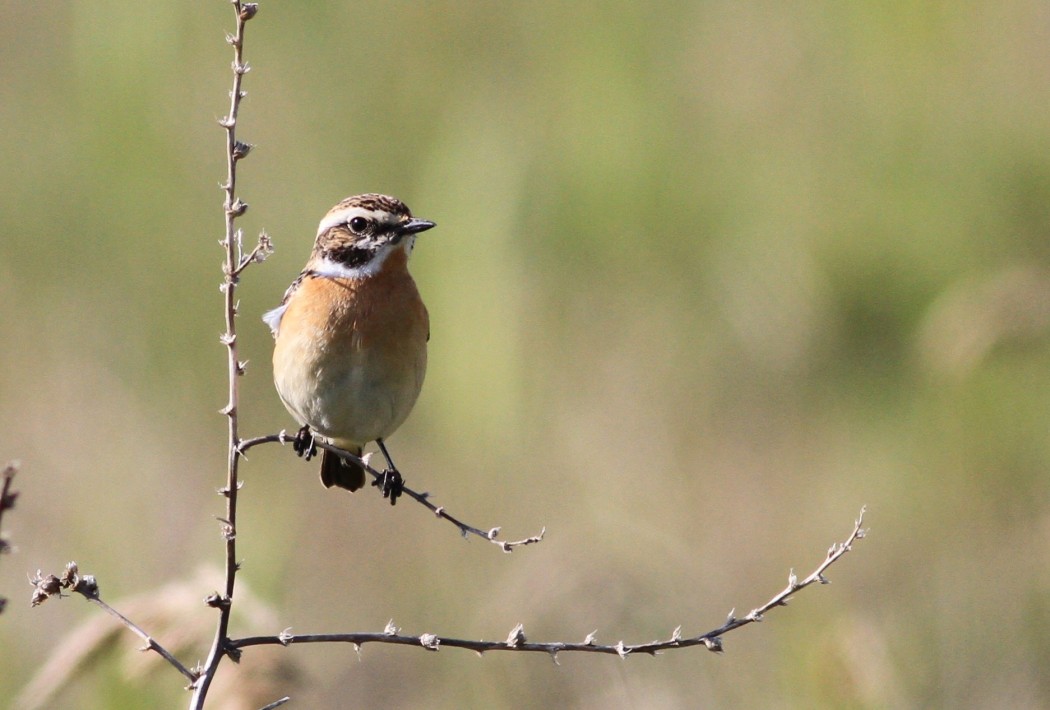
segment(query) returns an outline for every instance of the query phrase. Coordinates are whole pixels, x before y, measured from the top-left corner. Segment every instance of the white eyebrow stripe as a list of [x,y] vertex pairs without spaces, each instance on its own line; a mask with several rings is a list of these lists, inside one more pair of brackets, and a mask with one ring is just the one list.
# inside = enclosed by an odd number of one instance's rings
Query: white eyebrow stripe
[[328,214],[320,221],[317,234],[318,237],[330,228],[347,223],[355,217],[362,217],[373,220],[377,220],[387,213],[379,211],[370,210],[355,206],[356,207],[350,207]]

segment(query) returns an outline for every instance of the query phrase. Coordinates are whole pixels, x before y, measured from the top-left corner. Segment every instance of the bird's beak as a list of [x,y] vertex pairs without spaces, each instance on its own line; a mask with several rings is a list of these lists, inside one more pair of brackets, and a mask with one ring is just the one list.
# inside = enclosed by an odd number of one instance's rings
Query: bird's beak
[[426,220],[412,218],[406,222],[400,224],[398,228],[398,235],[401,236],[413,235],[431,229],[437,225],[433,222]]

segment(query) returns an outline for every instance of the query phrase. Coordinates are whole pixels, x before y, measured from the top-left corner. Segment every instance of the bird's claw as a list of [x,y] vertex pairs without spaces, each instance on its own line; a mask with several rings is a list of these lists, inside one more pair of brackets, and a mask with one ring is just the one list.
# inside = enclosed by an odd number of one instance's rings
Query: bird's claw
[[316,455],[317,451],[316,443],[308,425],[303,427],[297,433],[292,441],[293,451],[299,456],[308,461]]
[[372,485],[381,489],[383,493],[384,498],[389,498],[391,505],[395,505],[398,498],[403,494],[404,488],[404,481],[399,471],[395,468],[388,468],[383,471],[382,476],[374,480]]

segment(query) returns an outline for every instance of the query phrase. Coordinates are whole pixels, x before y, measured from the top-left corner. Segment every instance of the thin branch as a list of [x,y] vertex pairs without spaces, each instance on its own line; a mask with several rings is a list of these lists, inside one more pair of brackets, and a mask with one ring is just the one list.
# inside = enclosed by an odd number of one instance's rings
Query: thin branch
[[560,652],[584,652],[615,655],[625,658],[632,654],[654,655],[663,651],[700,646],[714,652],[723,652],[723,634],[763,619],[764,615],[773,608],[788,605],[791,595],[817,582],[830,583],[823,573],[851,549],[853,543],[863,538],[868,531],[862,527],[865,511],[863,507],[851,533],[844,542],[830,546],[824,561],[807,577],[800,582],[792,570],[786,587],[767,602],[739,619],[732,610],[722,626],[697,636],[682,638],[680,625],[666,640],[630,645],[621,641],[614,645],[602,645],[595,643],[596,632],[590,634],[581,642],[552,642],[536,643],[527,641],[522,624],[515,627],[505,641],[478,641],[445,637],[425,633],[418,636],[402,635],[391,621],[381,633],[316,634],[296,635],[287,630],[276,636],[259,636],[230,640],[231,646],[238,649],[259,645],[279,645],[286,646],[303,643],[349,643],[359,647],[366,643],[380,643],[414,646],[436,651],[443,647],[465,648],[481,654],[490,651],[511,651],[547,653],[556,661]]
[[226,580],[223,594],[214,594],[205,601],[220,612],[213,642],[201,674],[193,686],[193,697],[189,707],[199,710],[203,707],[208,690],[223,657],[229,653],[228,632],[237,573],[239,566],[236,554],[239,445],[238,422],[239,392],[239,378],[244,372],[244,364],[239,360],[235,322],[237,313],[235,290],[240,274],[250,264],[265,258],[270,249],[269,238],[262,234],[257,246],[247,256],[243,254],[242,233],[234,227],[235,220],[246,212],[248,205],[236,196],[236,170],[238,161],[246,156],[251,149],[250,145],[237,140],[236,131],[240,103],[245,95],[242,89],[243,76],[251,69],[244,61],[243,52],[246,23],[257,13],[257,4],[231,0],[236,19],[236,33],[227,37],[228,43],[233,47],[232,78],[229,113],[220,122],[226,133],[227,180],[222,186],[224,193],[225,236],[220,243],[225,252],[224,277],[221,288],[224,295],[224,312],[226,329],[220,340],[227,348],[228,374],[228,402],[221,411],[228,419],[227,483],[221,492],[226,497],[226,512],[222,527],[226,550]]
[[265,260],[273,251],[272,243],[267,233],[262,233],[259,238],[259,241],[249,254],[241,256],[238,265],[233,271],[233,275],[236,279],[246,268],[254,263],[259,263]]
[[31,605],[35,607],[54,596],[62,596],[62,589],[80,594],[89,601],[95,604],[117,619],[146,643],[145,647],[139,650],[156,652],[191,682],[197,681],[198,675],[187,668],[142,628],[102,600],[97,582],[93,575],[80,576],[76,562],[70,562],[62,576],[49,575],[45,576],[38,570],[35,576],[29,579],[34,588]]
[[[2,526],[3,515],[6,510],[14,508],[18,493],[11,490],[14,477],[20,466],[20,461],[11,461],[3,466],[2,475],[3,483],[0,489],[0,554],[10,553],[12,547],[3,535]],[[5,596],[0,596],[0,614],[4,611],[8,600]]]
[[259,710],[272,710],[283,705],[291,700],[290,696],[285,696],[273,702],[268,704]]
[[[537,543],[543,540],[545,533],[545,527],[538,535],[514,541],[499,540],[500,527],[495,527],[485,531],[470,525],[449,514],[443,507],[434,505],[429,499],[431,494],[427,492],[419,493],[407,487],[403,487],[403,493],[426,507],[438,517],[454,524],[460,531],[464,538],[474,535],[495,544],[506,553],[513,552],[515,548]],[[317,446],[358,464],[377,481],[382,481],[384,473],[370,465],[367,457],[360,457],[346,450],[317,439]],[[242,455],[255,446],[267,443],[290,443],[294,440],[285,430],[279,433],[241,440],[238,450]]]

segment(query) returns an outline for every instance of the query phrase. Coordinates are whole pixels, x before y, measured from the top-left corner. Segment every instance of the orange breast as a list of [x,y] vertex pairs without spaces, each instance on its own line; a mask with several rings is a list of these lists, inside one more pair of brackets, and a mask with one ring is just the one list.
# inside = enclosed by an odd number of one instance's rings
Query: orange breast
[[307,424],[325,437],[347,444],[360,444],[391,435],[408,416],[420,392],[426,369],[426,344],[429,332],[429,317],[401,254],[392,254],[379,273],[364,279],[306,278],[290,299],[280,325],[273,358],[276,387],[287,408],[301,424]]

